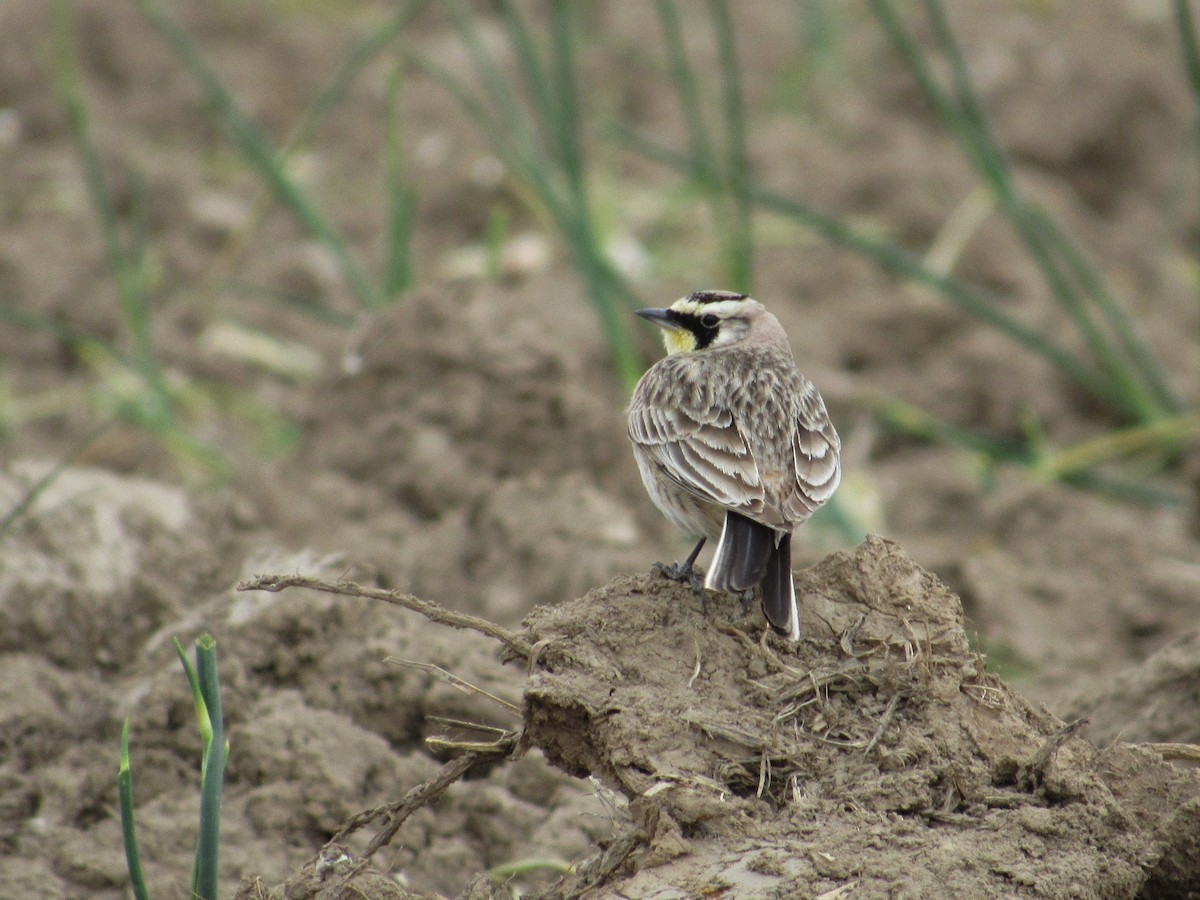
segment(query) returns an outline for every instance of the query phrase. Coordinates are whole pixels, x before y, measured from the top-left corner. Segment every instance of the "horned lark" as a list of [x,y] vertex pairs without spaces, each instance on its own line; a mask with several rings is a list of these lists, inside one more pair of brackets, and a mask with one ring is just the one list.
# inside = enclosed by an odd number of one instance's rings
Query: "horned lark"
[[772,627],[795,641],[800,634],[790,557],[791,532],[832,496],[840,480],[840,441],[816,387],[797,369],[782,325],[759,302],[744,295],[722,291],[702,291],[682,298],[668,308],[642,309],[637,314],[661,326],[668,355],[649,369],[637,384],[628,414],[628,427],[640,473],[651,499],[669,520],[700,540],[684,562],[658,568],[670,578],[689,581],[700,591],[693,564],[708,537],[718,544],[703,586],[716,591],[746,592],[760,587],[763,613]]

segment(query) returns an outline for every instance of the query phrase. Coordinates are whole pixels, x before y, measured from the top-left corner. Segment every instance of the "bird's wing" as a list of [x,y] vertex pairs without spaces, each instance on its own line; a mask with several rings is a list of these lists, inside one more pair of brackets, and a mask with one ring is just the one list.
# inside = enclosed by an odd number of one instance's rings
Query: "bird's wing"
[[830,420],[823,402],[810,382],[802,392],[798,408],[793,443],[795,474],[794,488],[784,500],[783,507],[786,517],[797,523],[805,520],[831,497],[840,482],[840,440]]
[[713,401],[711,394],[702,390],[692,391],[675,379],[666,378],[639,385],[629,412],[629,434],[634,443],[654,461],[665,476],[701,499],[737,510],[751,516],[763,510],[764,490],[758,467],[744,436],[730,411]]

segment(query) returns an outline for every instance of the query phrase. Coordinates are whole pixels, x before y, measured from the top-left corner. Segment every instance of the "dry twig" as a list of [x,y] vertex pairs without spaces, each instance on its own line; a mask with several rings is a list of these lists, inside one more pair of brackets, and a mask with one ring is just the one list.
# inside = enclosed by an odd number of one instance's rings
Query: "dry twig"
[[578,865],[573,873],[545,892],[538,895],[538,900],[564,900],[568,898],[581,896],[587,889],[605,882],[639,846],[647,842],[647,835],[641,830],[635,828],[615,839],[604,852],[588,859]]
[[277,592],[290,587],[306,588],[327,593],[378,600],[417,612],[431,621],[455,628],[474,630],[503,643],[510,651],[524,659],[531,658],[533,646],[515,632],[482,618],[449,610],[436,603],[400,592],[366,587],[348,581],[328,582],[314,577],[298,575],[267,575],[257,577],[237,584],[237,590]]
[[874,734],[864,748],[863,753],[868,754],[881,739],[885,729],[893,717],[900,702],[908,698],[911,692],[903,691],[898,691],[890,699],[882,715],[878,726]]
[[378,819],[386,819],[385,823],[368,845],[361,858],[366,860],[391,840],[407,818],[419,809],[438,798],[453,784],[462,778],[476,765],[484,761],[492,761],[498,756],[510,756],[517,747],[519,735],[510,732],[494,743],[474,746],[471,750],[443,765],[436,775],[405,793],[400,799],[360,813],[351,818],[325,846],[344,840],[346,836]]
[[1020,766],[1017,775],[1017,784],[1025,790],[1032,791],[1042,785],[1059,749],[1087,723],[1087,718],[1080,718],[1062,727],[1048,738],[1028,763]]
[[1158,753],[1166,761],[1184,762],[1194,766],[1200,765],[1200,745],[1184,743],[1152,743],[1145,746]]
[[520,706],[497,696],[483,689],[435,664],[409,660],[400,657],[388,656],[385,660],[402,666],[424,672],[468,695],[475,694],[483,697],[495,703],[508,711],[519,715],[521,711]]

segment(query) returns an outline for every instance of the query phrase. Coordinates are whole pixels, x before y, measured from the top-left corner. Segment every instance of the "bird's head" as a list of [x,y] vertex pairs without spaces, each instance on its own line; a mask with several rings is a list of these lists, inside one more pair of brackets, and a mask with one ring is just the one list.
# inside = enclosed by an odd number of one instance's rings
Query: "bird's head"
[[663,341],[668,354],[705,350],[735,345],[759,337],[765,340],[786,340],[777,319],[757,301],[747,296],[731,292],[710,290],[695,292],[678,300],[669,307],[637,310],[638,315],[651,321],[663,329]]

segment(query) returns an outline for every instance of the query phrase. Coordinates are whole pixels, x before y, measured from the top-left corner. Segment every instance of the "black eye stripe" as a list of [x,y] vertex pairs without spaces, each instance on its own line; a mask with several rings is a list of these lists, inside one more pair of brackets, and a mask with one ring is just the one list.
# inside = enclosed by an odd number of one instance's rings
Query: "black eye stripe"
[[696,349],[703,349],[711,345],[719,330],[720,319],[711,313],[700,315],[690,312],[683,312],[672,310],[670,314],[672,320],[692,333],[696,340]]

